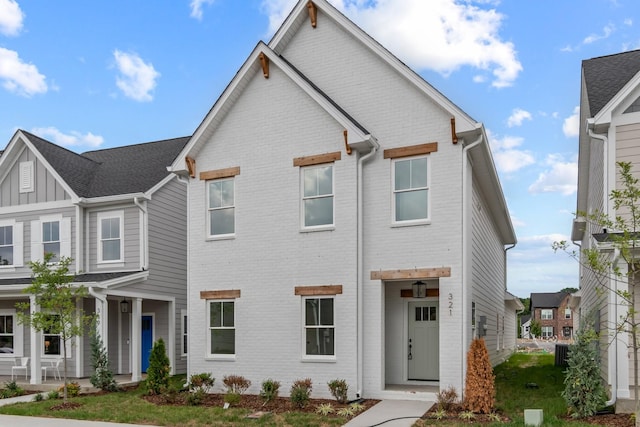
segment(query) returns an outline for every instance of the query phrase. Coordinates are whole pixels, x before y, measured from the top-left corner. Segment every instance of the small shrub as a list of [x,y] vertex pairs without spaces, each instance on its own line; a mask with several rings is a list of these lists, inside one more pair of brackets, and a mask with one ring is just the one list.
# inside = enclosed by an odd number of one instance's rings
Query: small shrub
[[90,377],[90,381],[93,386],[102,390],[105,391],[113,392],[118,390],[118,386],[114,378],[113,372],[110,368],[107,350],[105,348],[102,340],[98,334],[97,330],[94,330],[90,337],[91,357],[91,362],[94,372]]
[[336,399],[338,403],[345,404],[348,400],[348,385],[344,379],[336,379],[329,382],[328,385],[331,395]]
[[349,406],[347,406],[342,408],[337,411],[337,415],[346,418],[352,417],[355,413],[351,407]]
[[60,393],[56,390],[52,390],[47,393],[47,399],[50,400],[59,399],[60,397]]
[[495,378],[486,346],[483,338],[477,338],[472,341],[467,356],[467,369],[465,381],[464,408],[468,411],[478,413],[487,414],[492,412],[495,405],[495,391],[494,384]]
[[439,392],[436,397],[437,407],[445,411],[450,411],[458,401],[458,395],[456,390],[452,385],[446,389]]
[[[70,382],[66,384],[67,390],[67,396],[70,397],[77,397],[80,393],[81,388],[79,383],[77,382]],[[57,390],[59,394],[64,392],[64,385],[62,385]]]
[[5,388],[0,391],[0,398],[7,398],[19,396],[24,395],[25,391],[19,385],[15,382],[17,381],[5,382]]
[[326,416],[334,412],[334,408],[333,407],[330,403],[324,403],[319,405],[318,405],[315,412],[321,415]]
[[225,377],[224,375],[223,382],[227,389],[227,393],[233,393],[241,395],[250,387],[251,381],[247,379],[242,376],[234,375],[230,375]]
[[167,389],[169,384],[170,370],[170,362],[166,353],[164,341],[160,338],[153,345],[149,359],[149,365],[147,372],[146,386],[149,394],[160,394]]
[[365,408],[365,406],[357,402],[356,402],[349,404],[350,408],[355,412],[353,413],[358,413],[364,410]]
[[264,405],[277,398],[279,393],[280,382],[270,379],[268,379],[264,381],[263,380],[260,395],[264,402]]
[[447,416],[447,411],[440,407],[439,407],[430,415],[437,420],[441,420]]
[[44,395],[42,393],[38,393],[34,395],[33,400],[35,402],[39,402],[44,400]]
[[198,374],[195,374],[190,377],[189,384],[189,390],[193,392],[201,391],[204,393],[208,393],[214,387],[215,379],[208,373],[202,373]]
[[201,405],[204,400],[206,392],[202,389],[199,389],[189,393],[188,394],[186,398],[186,402],[188,405],[195,406]]
[[488,415],[490,420],[494,422],[501,422],[502,420],[499,414],[493,412]]
[[466,421],[470,421],[474,419],[475,419],[475,414],[471,411],[464,411],[459,414],[459,418],[464,420]]
[[180,393],[182,390],[182,386],[179,384],[171,384],[162,391],[161,395],[165,403],[170,404],[175,404],[180,403],[181,398]]
[[300,408],[304,408],[307,404],[310,398],[311,393],[312,389],[312,381],[309,377],[305,379],[301,379],[294,381],[290,391],[290,400],[294,407]]
[[241,394],[233,392],[227,392],[224,397],[224,402],[229,404],[230,406],[234,406],[239,404],[241,400]]

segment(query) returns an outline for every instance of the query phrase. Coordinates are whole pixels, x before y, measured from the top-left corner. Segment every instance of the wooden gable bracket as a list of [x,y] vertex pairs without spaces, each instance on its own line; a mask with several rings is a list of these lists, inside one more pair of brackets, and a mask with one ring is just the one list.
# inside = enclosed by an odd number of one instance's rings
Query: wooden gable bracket
[[269,78],[269,59],[262,51],[259,55],[259,59],[261,64],[264,77],[267,79]]
[[195,159],[189,156],[185,156],[185,161],[189,175],[191,178],[195,178],[196,174],[196,170]]
[[453,144],[457,144],[458,142],[458,138],[456,134],[455,125],[455,117],[451,117],[451,124],[452,142]]
[[310,19],[311,25],[314,28],[316,28],[317,22],[317,8],[315,4],[310,0],[309,0],[307,4],[308,11]]
[[345,129],[343,132],[346,151],[347,154],[350,155],[352,154],[352,149],[348,143],[348,131]]

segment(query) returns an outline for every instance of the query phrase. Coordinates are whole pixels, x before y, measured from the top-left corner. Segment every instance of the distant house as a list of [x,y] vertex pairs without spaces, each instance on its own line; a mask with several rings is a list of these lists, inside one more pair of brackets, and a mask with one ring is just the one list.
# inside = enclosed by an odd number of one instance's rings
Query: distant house
[[268,44],[259,42],[204,119],[171,169],[189,181],[189,373],[212,372],[217,377],[232,373],[243,374],[255,384],[249,392],[258,393],[260,381],[270,377],[281,381],[284,394],[295,379],[311,377],[316,395],[329,397],[327,381],[342,377],[349,385],[350,397],[433,399],[439,390],[451,387],[463,393],[468,345],[475,336],[484,336],[493,365],[507,358],[516,348],[518,298],[506,291],[506,251],[517,241],[493,161],[485,129],[326,1],[299,1]]
[[[628,214],[622,209],[617,210],[609,196],[617,187],[618,170],[616,164],[622,161],[632,163],[632,170],[636,178],[640,177],[640,49],[616,54],[588,59],[582,62],[581,79],[580,124],[577,199],[576,211],[580,214],[574,219],[571,237],[572,241],[578,242],[583,249],[596,249],[625,274],[628,270],[625,262],[606,237],[608,233],[615,233],[623,230],[603,230],[588,222],[583,213],[603,212],[611,220]],[[618,293],[631,291],[634,286],[638,296],[638,283],[631,283],[624,277],[618,279],[597,277],[587,268],[582,267],[580,273],[579,309],[583,320],[588,316],[593,316],[595,329],[600,331],[600,343],[602,375],[610,392],[610,404],[634,398],[633,357],[630,335],[616,332],[620,317],[630,309]]]
[[573,311],[569,304],[570,293],[562,292],[554,293],[531,293],[530,298],[530,305],[531,319],[537,321],[541,326],[541,338],[552,338],[562,340],[568,340],[573,338]]
[[[89,294],[77,307],[97,315],[100,334],[108,351],[112,371],[121,374],[131,374],[132,380],[139,380],[147,368],[150,349],[155,339],[164,338],[173,372],[186,372],[186,184],[166,169],[190,138],[185,137],[77,154],[28,132],[18,129],[0,158],[0,348],[0,361],[12,362],[15,357],[29,357],[31,383],[40,383],[43,362],[61,358],[61,336],[54,334],[36,332],[17,323],[16,302],[35,302],[34,296],[22,292],[31,282],[30,261],[41,261],[46,253],[54,254],[54,260],[64,256],[72,258],[70,269],[75,276],[74,283],[87,287]],[[69,340],[68,372],[71,377],[91,376],[89,334]],[[12,363],[0,363],[0,375],[10,375]]]
[[531,323],[531,317],[533,317],[529,314],[530,315],[524,315],[520,316],[520,334],[521,338],[525,339],[529,339],[532,338],[530,331]]

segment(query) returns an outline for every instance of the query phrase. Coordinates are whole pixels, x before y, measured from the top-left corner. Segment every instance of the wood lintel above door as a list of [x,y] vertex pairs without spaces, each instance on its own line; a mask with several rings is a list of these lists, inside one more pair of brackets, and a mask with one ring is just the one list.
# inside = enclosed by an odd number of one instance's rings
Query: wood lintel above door
[[385,270],[379,270],[371,271],[370,275],[371,280],[412,280],[427,279],[445,277],[451,277],[451,267],[439,267],[437,268],[421,268],[407,269]]

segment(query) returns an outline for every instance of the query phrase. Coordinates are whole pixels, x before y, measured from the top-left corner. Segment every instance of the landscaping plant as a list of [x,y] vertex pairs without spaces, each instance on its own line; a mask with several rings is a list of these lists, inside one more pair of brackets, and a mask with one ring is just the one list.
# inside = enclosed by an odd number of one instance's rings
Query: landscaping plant
[[331,395],[340,403],[346,403],[348,400],[348,385],[344,379],[336,379],[329,382],[328,385]]
[[304,408],[308,404],[310,397],[312,389],[312,381],[309,377],[305,379],[301,379],[294,381],[290,391],[290,400],[293,406],[299,408]]
[[164,341],[160,338],[153,345],[149,359],[149,366],[147,370],[147,376],[146,383],[149,394],[160,394],[168,388],[170,373],[170,362],[166,353]]
[[90,336],[91,358],[91,363],[94,371],[90,378],[90,381],[93,386],[102,390],[112,392],[117,391],[118,387],[111,369],[109,365],[108,354],[103,342],[97,330],[97,325],[94,325],[94,333]]
[[231,375],[223,377],[223,382],[227,389],[224,399],[225,402],[233,406],[238,404],[241,400],[241,395],[251,386],[251,381],[242,376],[236,375]]
[[467,355],[467,368],[465,386],[464,403],[464,408],[471,412],[487,414],[492,412],[495,405],[495,391],[494,384],[495,378],[486,346],[483,338],[478,338],[473,340]]
[[263,380],[260,395],[264,402],[264,405],[277,398],[279,393],[280,382],[270,379],[268,379],[264,381]]

